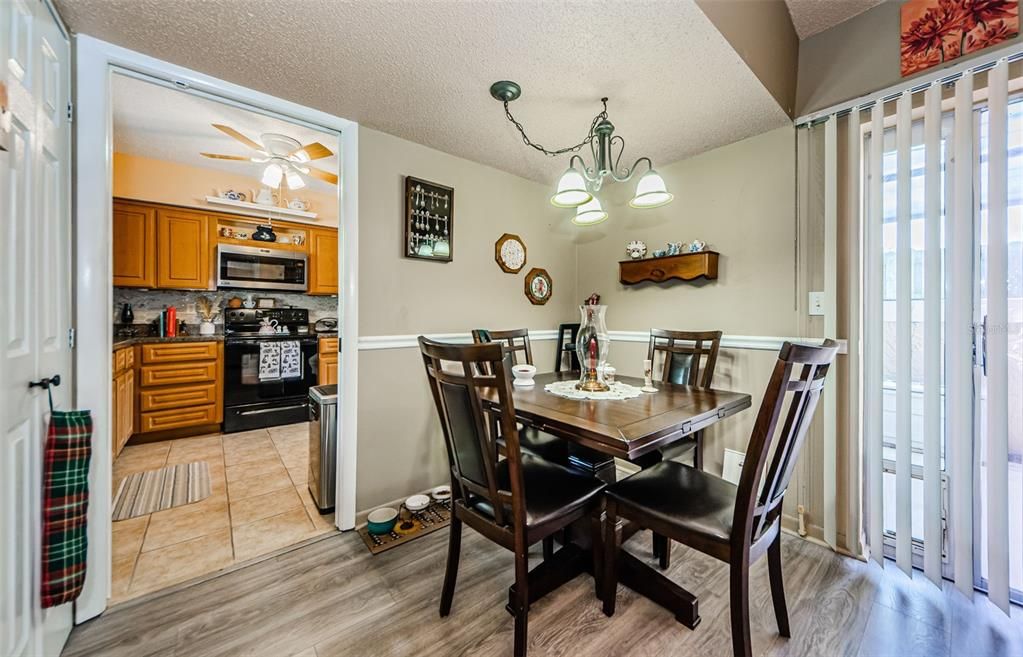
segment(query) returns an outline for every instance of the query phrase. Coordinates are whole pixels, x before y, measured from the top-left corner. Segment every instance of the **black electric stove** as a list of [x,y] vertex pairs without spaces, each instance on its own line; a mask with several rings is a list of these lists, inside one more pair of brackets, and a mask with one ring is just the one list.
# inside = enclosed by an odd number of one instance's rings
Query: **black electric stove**
[[[273,309],[227,309],[225,315],[224,429],[227,433],[308,421],[308,392],[310,387],[316,385],[318,365],[317,338],[309,333],[308,310],[295,308],[277,308]],[[300,375],[288,378],[260,378],[260,360],[264,343],[290,341],[298,344],[301,357]],[[264,317],[284,329],[271,335],[260,335],[259,330]]]

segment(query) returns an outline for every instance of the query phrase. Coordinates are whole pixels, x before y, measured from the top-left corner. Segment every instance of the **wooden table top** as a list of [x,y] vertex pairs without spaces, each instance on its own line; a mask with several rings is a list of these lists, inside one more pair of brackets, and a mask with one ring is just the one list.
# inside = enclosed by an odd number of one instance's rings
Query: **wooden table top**
[[[631,459],[671,443],[751,406],[750,394],[657,382],[657,393],[645,393],[636,398],[624,400],[571,400],[546,392],[543,387],[550,382],[578,379],[578,372],[537,373],[534,387],[513,387],[513,398],[517,419],[544,431],[617,457]],[[497,407],[497,391],[481,391],[483,399],[491,407]],[[618,380],[641,388],[643,381],[639,378],[619,376]]]

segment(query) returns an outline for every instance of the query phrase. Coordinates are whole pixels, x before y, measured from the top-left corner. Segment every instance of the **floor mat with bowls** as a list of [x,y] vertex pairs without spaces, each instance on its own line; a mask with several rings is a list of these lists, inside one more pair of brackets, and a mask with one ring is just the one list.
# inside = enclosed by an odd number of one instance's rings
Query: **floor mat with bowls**
[[441,500],[431,500],[430,504],[424,510],[412,513],[412,527],[403,530],[400,520],[389,534],[371,535],[365,525],[357,530],[371,553],[377,554],[411,541],[445,527],[450,524],[451,510],[451,499]]
[[203,461],[167,466],[159,469],[135,473],[123,478],[114,499],[112,521],[119,521],[201,501],[211,495],[211,483],[208,463]]

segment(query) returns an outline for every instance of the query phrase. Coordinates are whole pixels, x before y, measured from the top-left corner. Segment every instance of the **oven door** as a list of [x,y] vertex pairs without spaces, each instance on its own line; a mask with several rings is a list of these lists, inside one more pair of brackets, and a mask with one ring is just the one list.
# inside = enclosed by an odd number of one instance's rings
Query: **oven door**
[[[225,346],[224,397],[225,406],[237,406],[289,401],[306,403],[309,389],[317,383],[317,338],[307,338],[294,340],[300,344],[302,374],[299,378],[261,380],[259,375],[260,353],[260,344],[269,340],[263,338],[230,338]],[[269,339],[276,342],[288,339]]]
[[307,279],[307,256],[301,253],[269,248],[229,245],[220,244],[217,251],[217,287],[289,290],[294,291],[306,291],[308,286]]

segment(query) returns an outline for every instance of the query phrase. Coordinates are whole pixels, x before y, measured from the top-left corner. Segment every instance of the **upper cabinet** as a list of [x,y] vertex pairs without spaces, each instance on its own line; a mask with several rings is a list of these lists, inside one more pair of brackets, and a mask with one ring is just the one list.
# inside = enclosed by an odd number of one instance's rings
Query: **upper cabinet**
[[150,206],[114,201],[113,206],[113,285],[118,286],[141,287],[150,288],[157,286],[156,261],[156,209]]
[[273,221],[273,228],[279,239],[277,243],[256,242],[249,237],[266,219],[222,212],[206,211],[132,200],[114,199],[113,264],[115,286],[167,289],[215,290],[218,244],[232,244],[246,246],[260,246],[308,254],[308,295],[338,295],[338,229],[330,227],[315,226],[299,222]]
[[209,289],[211,285],[211,254],[208,219],[204,214],[168,208],[157,208],[157,288],[192,289]]
[[308,293],[312,295],[337,295],[339,282],[338,251],[338,231],[333,229],[311,228],[309,232],[309,278]]

